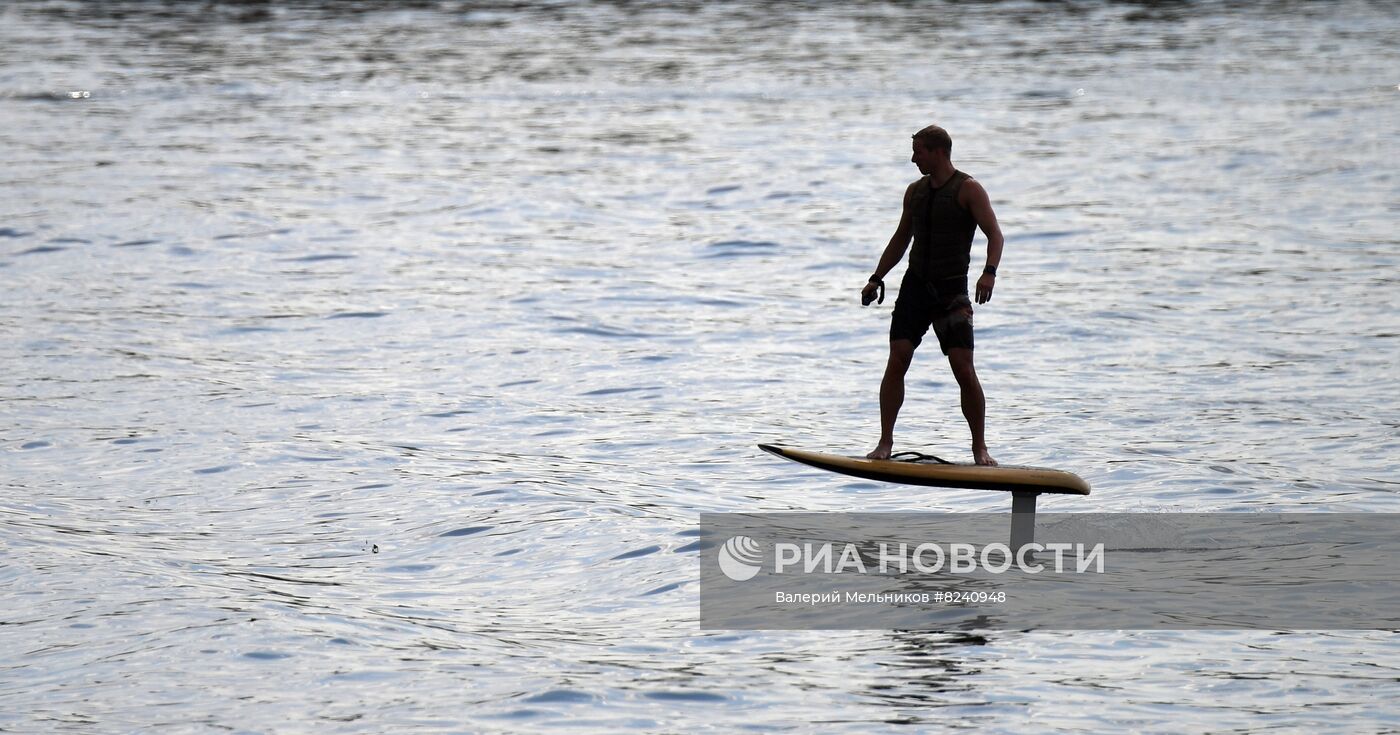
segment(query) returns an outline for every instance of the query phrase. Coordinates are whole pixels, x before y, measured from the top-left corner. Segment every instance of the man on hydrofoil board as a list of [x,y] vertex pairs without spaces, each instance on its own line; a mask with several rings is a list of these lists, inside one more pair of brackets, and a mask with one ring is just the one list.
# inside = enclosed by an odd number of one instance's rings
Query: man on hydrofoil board
[[974,230],[980,227],[988,241],[986,264],[976,286],[976,304],[990,301],[1004,241],[985,189],[976,180],[955,168],[950,159],[952,139],[943,128],[932,124],[912,135],[912,161],[924,175],[906,188],[900,221],[861,295],[867,305],[883,287],[883,278],[901,261],[912,237],[913,247],[891,319],[889,357],[880,389],[881,438],[867,458],[888,459],[892,452],[894,426],[904,398],[904,378],[916,349],[931,325],[960,388],[962,411],[971,432],[973,458],[978,465],[996,465],[985,444],[985,397],[973,365],[973,310],[966,285]]

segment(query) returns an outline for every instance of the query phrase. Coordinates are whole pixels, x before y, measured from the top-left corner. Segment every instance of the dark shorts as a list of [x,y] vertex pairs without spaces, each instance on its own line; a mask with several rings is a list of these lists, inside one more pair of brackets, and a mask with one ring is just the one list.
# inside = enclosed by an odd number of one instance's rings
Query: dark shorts
[[974,349],[973,330],[970,301],[967,290],[967,277],[963,275],[930,283],[916,275],[906,272],[894,307],[890,330],[890,340],[909,339],[917,348],[931,325],[944,355],[954,348]]

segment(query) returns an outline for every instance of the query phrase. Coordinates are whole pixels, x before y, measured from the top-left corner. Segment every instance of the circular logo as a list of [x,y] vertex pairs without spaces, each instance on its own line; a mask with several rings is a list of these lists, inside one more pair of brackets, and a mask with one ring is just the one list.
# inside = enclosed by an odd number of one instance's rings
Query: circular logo
[[733,581],[747,581],[760,572],[762,557],[760,544],[748,536],[735,536],[726,541],[718,552],[718,561],[721,571]]

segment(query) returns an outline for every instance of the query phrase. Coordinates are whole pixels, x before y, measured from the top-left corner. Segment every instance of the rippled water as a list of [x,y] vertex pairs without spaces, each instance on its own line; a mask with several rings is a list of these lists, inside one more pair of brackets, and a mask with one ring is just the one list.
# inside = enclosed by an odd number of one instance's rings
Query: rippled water
[[[896,221],[912,131],[936,121],[953,132],[955,162],[989,189],[1008,239],[995,300],[978,311],[978,364],[989,398],[989,443],[1001,461],[1072,468],[1094,484],[1092,497],[1043,501],[1055,511],[1393,511],[1400,507],[1400,318],[1397,314],[1400,15],[1391,4],[751,4],[195,3],[8,2],[0,11],[0,336],[0,459],[6,493],[0,500],[0,730],[470,731],[1067,730],[1395,729],[1400,650],[1390,633],[700,632],[695,527],[700,511],[859,510],[1003,511],[999,494],[895,488],[802,470],[756,452],[757,440],[858,451],[873,443],[889,307],[860,309],[856,294]],[[897,443],[943,453],[967,452],[953,382],[934,349],[917,358]]]

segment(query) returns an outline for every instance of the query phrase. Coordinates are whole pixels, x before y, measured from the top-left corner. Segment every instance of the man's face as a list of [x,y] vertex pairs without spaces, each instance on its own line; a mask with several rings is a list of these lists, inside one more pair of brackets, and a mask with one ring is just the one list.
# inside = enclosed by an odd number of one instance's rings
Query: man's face
[[934,169],[934,163],[937,155],[934,151],[924,148],[922,144],[918,139],[912,142],[912,151],[911,162],[917,166],[921,174],[930,174]]

